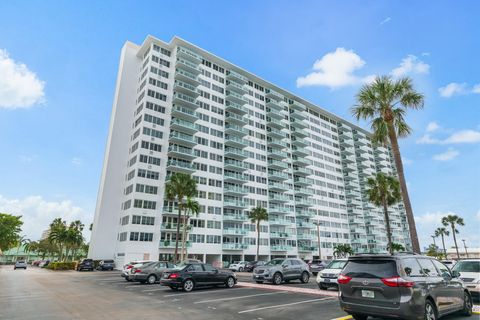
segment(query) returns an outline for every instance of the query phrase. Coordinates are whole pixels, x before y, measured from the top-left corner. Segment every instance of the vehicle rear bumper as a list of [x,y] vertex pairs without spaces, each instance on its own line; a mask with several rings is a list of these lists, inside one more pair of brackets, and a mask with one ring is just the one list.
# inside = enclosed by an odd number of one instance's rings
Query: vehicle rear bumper
[[422,309],[414,308],[411,304],[407,303],[400,304],[398,308],[393,308],[381,306],[375,306],[371,304],[360,304],[348,302],[344,301],[340,294],[339,300],[341,309],[346,312],[350,314],[357,314],[370,316],[377,317],[396,318],[401,319],[423,319]]
[[129,280],[130,279],[134,281],[146,281],[147,278],[147,274],[136,274],[129,276]]
[[182,282],[180,281],[169,279],[161,279],[160,282],[161,285],[164,286],[173,287],[178,288],[182,286]]

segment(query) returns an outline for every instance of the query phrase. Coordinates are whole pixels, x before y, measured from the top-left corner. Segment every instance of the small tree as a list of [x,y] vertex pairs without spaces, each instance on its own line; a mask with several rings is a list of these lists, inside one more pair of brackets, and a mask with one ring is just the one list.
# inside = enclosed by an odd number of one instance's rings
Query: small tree
[[268,220],[268,214],[266,209],[261,207],[256,207],[249,213],[249,217],[250,221],[256,225],[257,235],[257,248],[256,259],[258,262],[259,258],[259,248],[260,242],[259,244],[260,236],[260,225],[261,221],[265,221]]
[[436,237],[441,236],[443,248],[445,258],[446,260],[447,254],[444,240],[444,236],[448,236],[450,234],[448,230],[447,229],[443,227],[440,227],[435,230],[435,235]]
[[392,236],[390,223],[388,211],[388,207],[400,201],[401,201],[401,195],[399,183],[397,179],[392,176],[388,176],[383,173],[379,172],[374,178],[369,178],[367,181],[369,188],[367,191],[367,197],[370,202],[379,207],[383,208],[384,217],[386,225],[388,243],[387,248],[392,255],[394,251],[392,245]]
[[185,260],[183,259],[189,256],[187,251],[188,251],[186,242],[188,237],[188,232],[190,228],[189,222],[190,216],[190,214],[197,216],[200,210],[200,206],[198,202],[194,200],[190,197],[188,197],[186,202],[185,205],[185,209],[183,219],[183,231],[182,240],[181,261]]
[[349,255],[353,255],[354,253],[353,249],[352,248],[349,244],[336,244],[338,245],[334,246],[333,255],[336,257],[341,258],[345,257]]
[[402,244],[398,243],[392,242],[389,247],[388,249],[392,252],[390,253],[396,252],[394,251],[400,252],[405,251],[405,247]]
[[442,218],[442,223],[445,227],[450,226],[452,230],[453,240],[454,238],[455,247],[457,255],[457,258],[460,259],[460,257],[457,243],[456,236],[459,232],[457,228],[456,227],[457,225],[464,226],[464,219],[456,215],[449,215],[447,216]]
[[0,213],[0,251],[6,251],[11,248],[15,246],[19,238],[19,235],[22,230],[21,227],[23,223],[20,216],[16,216],[4,213]]

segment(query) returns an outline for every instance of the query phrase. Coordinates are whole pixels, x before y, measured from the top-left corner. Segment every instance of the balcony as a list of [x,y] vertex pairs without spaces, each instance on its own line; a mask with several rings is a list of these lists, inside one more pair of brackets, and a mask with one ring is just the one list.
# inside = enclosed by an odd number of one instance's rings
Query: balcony
[[296,156],[297,155],[293,155],[292,157],[292,161],[294,165],[301,166],[307,166],[311,164],[311,161],[305,158]]
[[224,191],[224,195],[238,196],[241,197],[249,193],[249,189],[242,186],[229,185],[225,185]]
[[306,111],[307,109],[305,105],[296,101],[294,101],[292,102],[294,103],[290,104],[290,108],[293,109],[300,111]]
[[248,122],[248,120],[246,118],[235,113],[226,112],[225,116],[225,120],[229,123],[233,123],[242,126],[246,125]]
[[181,46],[178,46],[177,49],[177,57],[181,57],[189,60],[197,64],[200,64],[202,61],[202,57],[198,54],[194,52],[193,51]]
[[224,199],[224,208],[230,208],[239,209],[243,209],[247,207],[247,202],[241,200],[229,199]]
[[232,102],[242,105],[243,105],[249,102],[248,101],[244,96],[234,91],[228,91],[227,89],[226,94],[226,100]]
[[276,119],[281,120],[285,119],[284,115],[282,114],[280,110],[278,110],[271,108],[267,107],[266,109],[266,113],[267,117],[271,118],[275,118]]
[[171,131],[170,136],[169,135],[170,142],[181,145],[185,145],[189,147],[192,147],[196,145],[196,143],[192,135],[186,134],[176,131]]
[[294,175],[301,176],[307,176],[312,174],[312,170],[307,168],[303,167],[294,166],[293,171]]
[[244,171],[248,169],[249,168],[248,164],[246,164],[242,161],[230,159],[226,159],[224,163],[224,168],[227,170]]
[[291,126],[298,128],[303,129],[308,127],[305,121],[296,119],[294,118],[290,118],[290,122]]
[[343,156],[341,157],[343,162],[348,163],[355,163],[356,161],[355,157],[353,156]]
[[282,131],[271,127],[267,127],[267,136],[273,138],[282,139],[286,138],[287,134],[286,133]]
[[231,70],[227,70],[226,78],[229,80],[234,81],[241,84],[244,84],[248,82],[248,78],[235,71]]
[[224,181],[234,183],[244,183],[248,182],[248,179],[244,175],[240,173],[224,172]]
[[225,151],[225,156],[239,160],[243,160],[249,157],[249,153],[248,152],[241,149],[230,147],[226,147],[224,153]]
[[356,145],[363,146],[367,146],[369,143],[369,141],[365,138],[358,138],[354,139]]
[[192,134],[192,135],[197,132],[197,129],[194,123],[192,122],[177,118],[172,118],[171,124],[170,126],[173,130],[186,133],[188,134]]
[[[316,228],[316,226],[315,224],[311,222],[299,221],[297,219],[297,229],[312,229]],[[315,236],[314,236],[315,238],[317,237]]]
[[184,70],[179,68],[176,68],[175,73],[175,79],[177,79],[190,84],[194,86],[196,86],[200,85],[200,82],[197,75]]
[[295,195],[302,196],[308,196],[306,197],[313,195],[313,191],[312,189],[297,187],[295,187]]
[[267,142],[268,146],[279,148],[280,149],[289,147],[288,146],[288,144],[284,141],[277,139],[267,138]]
[[270,233],[270,238],[284,238],[291,237],[292,235],[292,234],[288,232],[272,231]]
[[237,83],[237,82],[227,80],[226,85],[226,89],[232,91],[234,91],[242,95],[246,94],[248,91],[248,90],[245,86],[245,85]]
[[191,164],[192,163],[171,159],[167,161],[167,170],[174,172],[178,172],[183,173],[190,174],[196,171]]
[[288,174],[280,171],[273,170],[269,170],[268,173],[268,179],[280,181],[288,180],[289,178]]
[[290,226],[292,223],[292,221],[287,219],[277,218],[269,218],[268,222],[269,222],[270,225],[275,226],[275,225],[282,226]]
[[246,215],[240,214],[224,214],[223,217],[223,221],[240,222],[244,222],[248,221],[248,217]]
[[298,207],[310,207],[314,205],[314,203],[311,199],[307,198],[300,198],[296,197],[295,202],[295,206]]
[[272,158],[280,160],[285,159],[288,157],[288,153],[285,152],[280,150],[271,148],[267,148],[267,154],[269,158]]
[[222,246],[223,250],[243,250],[248,249],[248,245],[247,244],[233,243],[223,243]]
[[298,251],[301,252],[314,252],[318,250],[318,248],[313,246],[298,246]]
[[310,155],[310,152],[305,148],[298,147],[296,146],[292,146],[292,154],[302,157],[304,157]]
[[292,127],[291,130],[292,135],[303,138],[308,136],[308,133],[303,129]]
[[176,104],[182,105],[190,108],[194,110],[198,108],[198,103],[195,98],[192,97],[188,95],[178,92],[174,92],[173,97],[173,103]]
[[290,113],[290,118],[293,118],[297,120],[302,121],[308,119],[308,113],[307,113],[303,111],[295,111],[291,110]]
[[[166,248],[170,249],[175,248],[176,244],[176,241],[172,240],[173,241],[168,241],[169,240],[165,241],[160,241],[159,244],[159,248]],[[186,247],[189,248],[191,247],[191,245],[190,241],[186,241]],[[180,248],[182,244],[180,240],[178,243],[179,247]]]
[[283,95],[273,90],[269,89],[266,90],[266,94],[265,96],[270,99],[272,99],[278,101],[283,101],[284,98]]
[[186,71],[197,75],[201,73],[201,70],[198,63],[194,63],[190,61],[183,58],[177,58],[175,65],[176,68],[180,68]]
[[168,155],[169,157],[180,158],[185,159],[190,161],[196,158],[194,154],[192,149],[176,145],[170,145],[168,148]]
[[242,138],[232,135],[225,135],[225,146],[228,146],[238,148],[242,148],[242,149],[248,146],[248,141]]
[[247,234],[247,230],[236,228],[226,228],[228,229],[223,229],[222,233],[224,234],[222,235],[230,235],[239,236],[237,235],[243,236]]
[[280,130],[285,128],[286,127],[285,123],[281,121],[278,119],[273,118],[269,117],[266,118],[267,124],[267,128],[268,126],[273,127]]
[[311,234],[305,233],[297,233],[297,240],[313,240],[317,239],[317,237]]
[[176,231],[177,225],[176,223],[162,223],[161,226],[161,230],[164,231]]
[[346,156],[350,156],[355,155],[355,149],[352,147],[346,147],[348,148],[341,147],[341,154]]
[[272,159],[268,159],[268,167],[271,169],[281,170],[288,169],[288,163],[278,160]]
[[180,118],[194,122],[194,121],[198,120],[196,113],[188,108],[182,106],[176,105],[175,104],[172,108],[172,116],[179,118]]
[[269,196],[269,201],[272,203],[276,203],[274,202],[281,203],[287,202],[291,201],[290,197],[289,197],[285,195],[270,193]]
[[268,209],[268,213],[275,214],[292,214],[293,212],[292,210],[286,207],[275,205],[270,205]]
[[315,213],[312,212],[305,209],[297,209],[296,212],[295,211],[297,217],[300,217],[311,218],[315,217]]
[[281,252],[288,251],[292,249],[293,248],[289,246],[279,245],[274,245],[270,246],[270,251],[273,252]]
[[309,186],[313,184],[313,181],[314,180],[301,177],[295,176],[294,179],[294,184],[300,186]]
[[276,112],[279,112],[284,110],[284,108],[279,104],[280,103],[274,100],[268,99],[267,98],[266,104],[267,108],[269,108]]
[[188,95],[195,97],[195,98],[198,97],[199,93],[196,87],[190,84],[179,80],[175,80],[174,86],[174,90],[177,92],[181,92]]
[[248,134],[248,131],[242,127],[233,124],[227,123],[225,127],[225,133],[228,134],[232,134],[237,135],[242,137]]
[[286,191],[290,189],[291,189],[287,184],[280,182],[272,181],[268,181],[268,187],[270,191],[277,191],[281,192],[282,191]]
[[346,148],[353,147],[353,139],[343,139],[341,137],[339,141],[341,146]]

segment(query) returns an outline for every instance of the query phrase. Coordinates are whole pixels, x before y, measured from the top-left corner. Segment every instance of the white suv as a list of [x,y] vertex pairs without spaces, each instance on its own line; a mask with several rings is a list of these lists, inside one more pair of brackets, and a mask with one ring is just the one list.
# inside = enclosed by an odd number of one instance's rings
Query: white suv
[[342,270],[345,266],[348,260],[349,259],[336,259],[332,261],[322,270],[318,273],[316,281],[318,285],[321,290],[325,290],[329,287],[338,287],[338,283],[337,281],[338,277]]
[[229,269],[233,271],[243,272],[245,269],[246,264],[247,266],[248,261],[234,261],[231,265],[230,263]]
[[460,278],[464,283],[470,292],[478,297],[480,294],[480,259],[467,259],[465,260],[461,260],[456,263],[452,270],[460,273]]

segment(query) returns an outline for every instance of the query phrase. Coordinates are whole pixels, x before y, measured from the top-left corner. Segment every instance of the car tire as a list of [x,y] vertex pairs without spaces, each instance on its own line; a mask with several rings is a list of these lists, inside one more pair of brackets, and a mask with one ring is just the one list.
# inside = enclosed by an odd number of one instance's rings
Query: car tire
[[364,315],[355,314],[351,314],[352,318],[356,320],[367,320],[368,316]]
[[147,279],[146,283],[149,284],[153,284],[157,281],[157,277],[154,275],[149,275],[147,278]]
[[283,280],[283,275],[282,277],[281,273],[278,272],[273,275],[272,283],[275,285],[279,285],[281,284]]
[[235,279],[232,277],[228,277],[226,281],[226,287],[229,288],[233,288],[235,284]]
[[303,283],[308,283],[310,278],[310,277],[309,273],[304,271],[301,275],[300,280]]
[[256,281],[257,284],[263,284],[263,281]]
[[244,270],[243,266],[242,268],[241,266],[238,270],[238,272],[243,272]]
[[429,300],[427,300],[425,304],[424,311],[424,319],[427,320],[436,320],[438,319],[437,312],[436,308],[433,302]]
[[467,316],[471,316],[473,312],[473,307],[472,298],[470,294],[466,292],[464,292],[464,306],[461,312],[462,315]]
[[195,285],[193,281],[194,280],[188,279],[186,280],[185,280],[182,286],[184,291],[186,292],[190,292],[194,289]]

